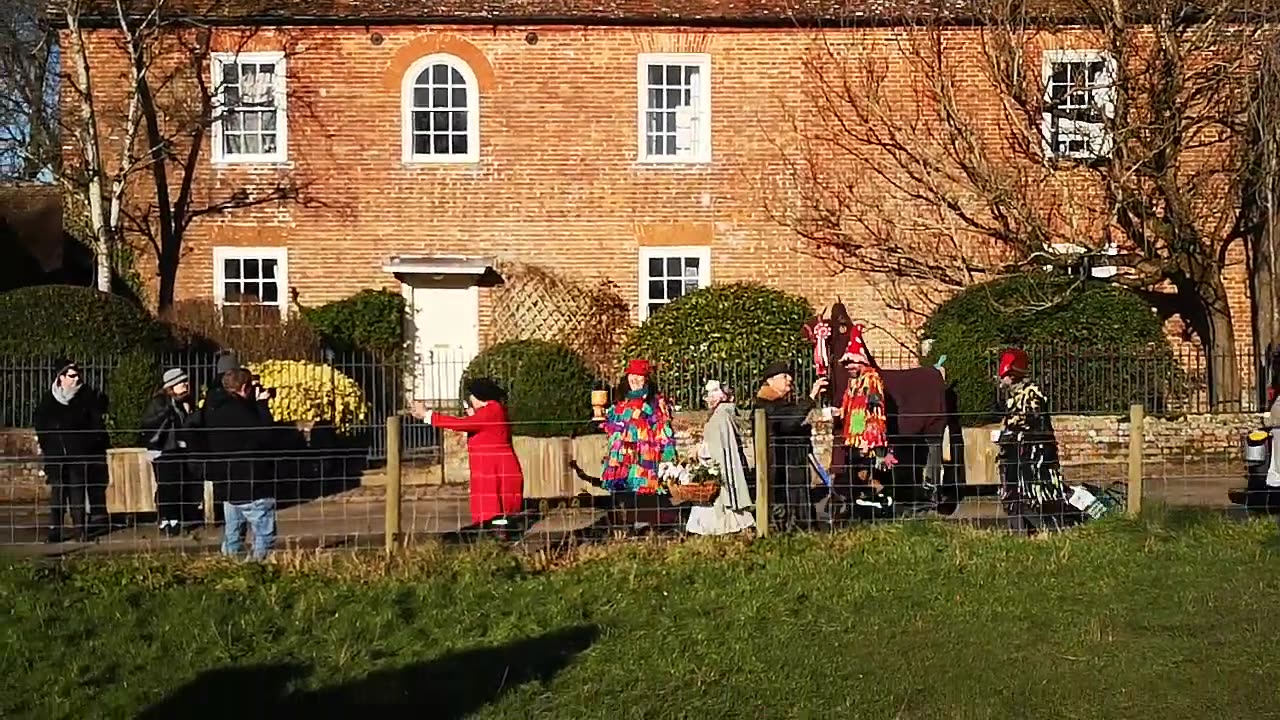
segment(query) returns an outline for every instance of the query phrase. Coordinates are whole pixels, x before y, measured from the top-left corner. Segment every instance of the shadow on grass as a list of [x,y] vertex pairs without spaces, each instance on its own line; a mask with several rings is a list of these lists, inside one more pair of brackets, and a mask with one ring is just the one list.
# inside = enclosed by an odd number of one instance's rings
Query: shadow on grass
[[296,718],[352,718],[388,710],[421,711],[411,717],[427,717],[437,720],[458,720],[497,700],[504,692],[529,682],[546,683],[594,643],[600,633],[596,625],[578,625],[498,646],[478,648],[449,654],[429,662],[376,671],[359,680],[311,691],[290,692],[289,686],[312,673],[306,666],[289,663],[220,668],[203,673],[168,697],[136,716],[138,720],[167,720],[174,717],[193,718],[259,717],[280,720]]

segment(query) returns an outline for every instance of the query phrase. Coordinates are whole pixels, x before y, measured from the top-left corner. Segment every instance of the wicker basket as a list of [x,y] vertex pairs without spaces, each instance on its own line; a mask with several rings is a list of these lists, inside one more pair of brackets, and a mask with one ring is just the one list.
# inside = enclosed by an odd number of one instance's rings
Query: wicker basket
[[674,501],[704,505],[713,503],[720,490],[720,483],[715,480],[705,482],[686,484],[673,483],[669,485],[669,491]]

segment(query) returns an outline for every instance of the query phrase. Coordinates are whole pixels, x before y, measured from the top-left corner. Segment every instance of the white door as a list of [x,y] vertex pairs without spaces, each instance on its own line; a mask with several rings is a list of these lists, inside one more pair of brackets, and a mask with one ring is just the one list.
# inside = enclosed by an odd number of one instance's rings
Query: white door
[[473,278],[446,278],[416,284],[405,289],[409,306],[409,332],[414,353],[414,369],[410,392],[413,399],[439,404],[455,403],[460,397],[460,381],[465,370],[479,350],[479,294]]

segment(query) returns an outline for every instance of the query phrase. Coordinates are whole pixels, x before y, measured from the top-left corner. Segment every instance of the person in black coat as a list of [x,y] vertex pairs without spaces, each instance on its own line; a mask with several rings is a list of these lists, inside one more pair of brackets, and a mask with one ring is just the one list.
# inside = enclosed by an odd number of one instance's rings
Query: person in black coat
[[198,511],[203,495],[203,485],[194,474],[187,471],[190,457],[188,426],[193,412],[188,374],[180,368],[171,368],[164,372],[161,391],[153,397],[145,410],[141,421],[145,446],[153,455],[153,466],[157,484],[156,501],[160,532],[168,536],[178,536],[185,527],[200,520]]
[[225,526],[222,552],[228,555],[238,555],[242,549],[246,524],[253,535],[252,557],[262,560],[275,542],[276,494],[274,464],[278,445],[269,412],[261,401],[261,389],[255,387],[247,370],[236,369],[223,374],[223,392],[208,398],[204,413],[204,433],[206,478],[214,483],[215,497],[223,503]]
[[785,529],[807,529],[811,526],[815,517],[809,456],[812,451],[811,427],[807,417],[815,405],[816,397],[826,388],[827,378],[819,378],[807,397],[795,398],[793,369],[787,364],[778,362],[768,366],[764,372],[764,382],[756,396],[756,407],[763,409],[766,415],[768,432],[769,481],[771,486],[772,514]]
[[[67,539],[62,529],[65,516],[69,510],[77,540],[86,540],[91,526],[106,523],[106,456],[109,440],[105,427],[106,398],[86,384],[80,366],[70,361],[61,361],[51,388],[38,405],[33,421],[44,462],[44,469],[50,488],[51,513],[48,542],[60,542]],[[86,500],[89,508],[86,519]]]

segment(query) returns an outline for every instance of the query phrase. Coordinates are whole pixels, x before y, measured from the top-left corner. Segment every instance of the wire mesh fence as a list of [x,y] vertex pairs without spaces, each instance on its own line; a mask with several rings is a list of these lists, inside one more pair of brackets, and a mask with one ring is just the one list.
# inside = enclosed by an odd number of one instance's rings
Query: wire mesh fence
[[[425,362],[396,362],[360,353],[326,353],[310,360],[249,362],[263,384],[277,391],[268,404],[276,422],[245,434],[272,437],[269,452],[229,445],[218,458],[198,453],[152,453],[139,421],[166,368],[184,368],[198,400],[217,384],[216,355],[191,353],[80,359],[84,382],[107,397],[101,453],[63,457],[38,446],[29,428],[59,369],[54,359],[0,359],[0,423],[11,429],[0,434],[0,545],[33,546],[68,540],[122,548],[166,546],[216,553],[225,543],[228,511],[223,497],[249,474],[248,486],[266,488],[231,509],[231,527],[251,538],[268,516],[275,519],[274,547],[372,547],[413,537],[472,537],[490,534],[531,542],[712,531],[730,524],[755,532],[838,529],[854,523],[942,517],[1003,528],[1022,518],[1031,525],[1078,523],[1125,502],[1138,482],[1139,501],[1183,507],[1268,510],[1276,503],[1265,463],[1244,463],[1244,437],[1259,427],[1274,375],[1268,363],[1237,353],[1242,380],[1236,403],[1209,402],[1207,361],[1195,353],[1091,353],[1059,348],[1031,348],[1032,369],[1054,413],[1061,490],[1046,503],[1010,502],[999,447],[991,438],[999,412],[963,412],[946,403],[945,433],[890,436],[899,464],[888,473],[851,468],[826,416],[816,415],[794,448],[773,455],[763,491],[753,470],[746,492],[708,526],[710,502],[682,500],[668,493],[606,486],[600,481],[609,443],[584,417],[554,433],[557,420],[523,418],[509,428],[523,473],[519,509],[504,507],[500,527],[474,508],[504,502],[471,477],[478,451],[467,447],[466,436],[405,415],[411,406],[461,414],[467,357],[435,354]],[[656,382],[676,408],[676,444],[681,458],[696,453],[706,416],[700,409],[705,382],[713,378],[739,391],[739,429],[746,458],[754,459],[752,414],[763,368],[778,358],[762,355],[657,367]],[[994,354],[979,354],[948,376],[996,399]],[[811,357],[801,352],[790,361],[801,396],[816,380]],[[922,360],[913,354],[881,354],[875,359],[884,368],[917,368]],[[1129,431],[1129,405],[1145,409],[1144,434],[1136,452]],[[506,385],[522,371],[518,359],[508,367],[490,365],[496,380]],[[388,486],[400,484],[393,498],[404,527],[389,530]],[[891,423],[900,429],[911,413],[897,412]],[[599,388],[614,386],[619,378],[600,378]],[[520,404],[519,390],[514,388],[508,404]]]
[[[1140,442],[1134,443],[1127,414],[1062,415],[1054,416],[1059,494],[1033,502],[1009,498],[1019,461],[991,436],[999,427],[955,417],[942,435],[889,437],[897,464],[886,472],[845,456],[825,417],[815,410],[805,438],[773,438],[762,456],[757,450],[753,412],[744,408],[737,417],[747,493],[732,503],[724,499],[725,480],[708,497],[690,502],[668,489],[609,488],[602,478],[610,449],[604,433],[548,438],[523,437],[519,422],[510,428],[522,473],[517,498],[472,474],[492,450],[466,447],[466,434],[449,433],[439,455],[426,460],[393,451],[387,464],[372,464],[364,447],[313,446],[299,441],[298,430],[275,426],[243,428],[223,437],[220,451],[203,450],[209,443],[193,435],[191,450],[158,453],[117,447],[102,454],[55,456],[10,445],[0,465],[0,545],[21,549],[91,547],[100,550],[259,554],[292,548],[384,548],[388,544],[440,539],[460,542],[485,537],[535,544],[706,534],[828,532],[866,523],[935,519],[1013,531],[1080,524],[1130,508],[1130,493],[1146,506],[1264,512],[1280,505],[1280,487],[1268,484],[1268,461],[1246,463],[1246,435],[1262,426],[1256,414],[1186,423],[1183,419],[1144,418]],[[699,455],[706,415],[686,411],[675,420],[675,455],[682,461]],[[404,418],[391,436],[407,438],[419,420]],[[398,523],[389,524],[393,504]]]

